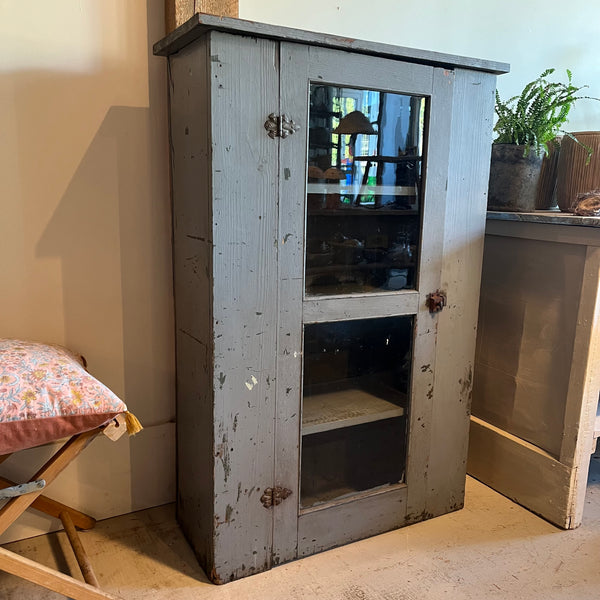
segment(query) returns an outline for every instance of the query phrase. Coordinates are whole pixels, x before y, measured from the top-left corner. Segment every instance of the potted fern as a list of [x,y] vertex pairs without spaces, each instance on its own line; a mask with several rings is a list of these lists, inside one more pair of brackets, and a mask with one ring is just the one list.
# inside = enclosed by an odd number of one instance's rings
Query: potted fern
[[[553,142],[559,133],[574,139],[572,135],[561,130],[575,101],[588,97],[579,95],[580,91],[587,86],[573,86],[571,72],[567,70],[567,83],[553,82],[547,78],[554,73],[555,69],[547,69],[536,79],[525,86],[521,94],[502,101],[497,90],[495,108],[497,119],[494,130],[497,135],[493,143],[488,198],[488,210],[529,212],[535,210],[539,177],[544,155],[549,152],[549,147],[555,151],[556,146]],[[586,147],[589,156],[591,151]]]

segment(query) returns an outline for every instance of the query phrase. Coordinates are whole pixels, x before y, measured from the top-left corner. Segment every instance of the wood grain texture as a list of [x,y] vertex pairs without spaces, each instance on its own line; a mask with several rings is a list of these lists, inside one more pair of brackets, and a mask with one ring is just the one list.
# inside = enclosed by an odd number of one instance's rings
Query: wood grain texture
[[416,314],[420,299],[418,291],[404,291],[399,293],[376,293],[368,295],[354,295],[352,303],[345,303],[341,311],[339,297],[325,298],[307,298],[303,305],[303,319],[304,323],[330,322],[344,320],[383,317],[392,315]]
[[561,451],[565,412],[565,399],[567,395],[577,320],[577,310],[585,257],[585,246],[487,235],[483,268],[473,407],[473,414],[538,446],[558,458]]
[[211,194],[212,178],[210,169],[211,135],[209,122],[210,100],[207,90],[210,82],[209,65],[210,58],[208,40],[203,39],[169,59],[170,126],[173,217],[173,255],[176,337],[177,441],[177,513],[182,529],[205,568],[213,562],[212,538],[214,509],[213,496],[214,485],[213,380],[213,318],[212,303],[213,247]]
[[100,588],[99,584],[91,563],[77,532],[74,524],[68,511],[62,511],[59,516],[79,567],[86,583],[95,587]]
[[322,47],[326,47],[396,59],[446,68],[463,67],[495,73],[507,73],[511,67],[506,63],[478,59],[367,41],[344,37],[270,25],[244,20],[217,17],[209,15],[194,15],[194,17],[153,46],[153,50],[156,55],[166,56],[174,53],[205,34],[210,30],[224,31],[283,41],[298,42]]
[[[427,486],[427,468],[431,443],[430,417],[433,401],[433,380],[435,369],[436,316],[431,315],[425,304],[427,294],[440,288],[443,245],[443,240],[438,232],[443,231],[452,103],[453,73],[424,66],[364,56],[353,56],[357,68],[345,69],[339,53],[329,49],[310,47],[309,52],[309,78],[314,81],[331,81],[350,87],[366,87],[432,97],[427,134],[427,170],[423,204],[423,224],[420,263],[418,292],[404,292],[394,295],[374,295],[374,313],[367,315],[368,296],[364,295],[349,296],[326,299],[304,298],[305,314],[309,314],[309,319],[319,320],[316,307],[323,307],[327,320],[336,321],[351,317],[402,315],[411,308],[416,316],[410,408],[409,443],[406,478],[408,489],[406,502],[390,505],[403,511],[408,510],[410,517],[400,514],[373,517],[373,523],[353,526],[350,530],[355,532],[376,530],[378,522],[383,532],[392,522],[399,526],[409,520],[417,521],[422,519]],[[353,510],[351,505],[346,505],[341,510],[337,505],[323,511],[330,511],[330,528],[344,530],[347,526],[347,516]],[[302,515],[302,526],[308,531],[316,531],[322,528],[323,512],[315,513],[310,512]],[[361,505],[358,501],[355,505],[355,521],[363,521]],[[317,546],[322,549],[329,546],[318,541]],[[346,542],[353,534],[342,534]],[[383,505],[388,501],[379,496]]]
[[[469,473],[563,528],[574,528],[581,524],[590,454],[593,450],[600,378],[597,366],[600,349],[599,298],[600,272],[600,232],[597,228],[545,223],[488,220],[476,369],[476,392],[473,405],[474,413],[486,427],[470,440]],[[510,482],[508,472],[518,463],[518,472]],[[487,462],[480,456],[494,451],[493,461]]]
[[[270,27],[245,29],[231,21],[194,30],[194,18],[173,39],[191,44],[171,57],[171,95],[178,379],[179,481],[178,516],[210,579],[219,584],[269,568],[276,564],[455,509],[462,505],[472,357],[485,201],[486,140],[481,135],[490,132],[494,76],[461,72],[457,94],[454,72],[418,63],[420,54],[405,59],[373,57],[364,47],[354,54],[280,40]],[[417,290],[329,297],[304,297],[305,196],[309,82],[324,81],[360,89],[368,88],[424,96],[428,107],[425,148],[427,162],[423,201],[423,227]],[[386,486],[299,511],[299,497],[303,324],[402,315],[414,315],[414,341],[409,410],[410,431],[406,483]],[[286,139],[269,139],[263,125],[270,112],[289,114],[301,129]],[[431,315],[425,303],[428,294],[438,289],[450,290],[450,305],[441,313]],[[265,508],[260,499],[265,490],[277,485],[292,491],[281,504]],[[451,158],[453,148],[470,148],[462,158]],[[388,481],[404,480],[401,466]],[[446,259],[443,255],[446,243],[453,252]],[[444,328],[443,346],[435,345]]]
[[121,600],[119,597],[77,580],[69,576],[0,547],[0,569],[37,584],[45,588],[62,594],[74,600]]
[[495,220],[512,221],[518,221],[532,223],[543,223],[557,225],[575,225],[586,228],[596,228],[600,226],[600,218],[587,216],[586,217],[565,213],[558,213],[554,211],[537,211],[534,213],[527,213],[488,211],[487,216],[489,226]]
[[191,18],[197,13],[205,13],[218,16],[238,17],[239,13],[239,0],[165,0],[165,11],[166,33],[168,34]]
[[[86,447],[102,430],[98,428],[74,436],[55,454],[51,458],[36,474],[31,477],[31,481],[42,479],[46,481],[48,487],[58,476]],[[13,498],[7,502],[0,510],[0,534],[4,533],[9,526],[43,493],[41,489],[23,496]]]
[[278,48],[275,42],[215,32],[211,34],[210,65],[212,120],[212,147],[214,334],[214,499],[215,505],[213,539],[215,549],[214,580],[223,582],[270,568],[272,559],[273,511],[264,507],[260,500],[263,490],[274,485],[274,447],[276,403],[276,355],[278,316],[278,219],[277,186],[279,170],[278,143],[266,135],[264,120],[278,108],[279,86]]
[[304,396],[302,418],[302,434],[305,435],[372,422],[383,419],[404,415],[404,408],[386,399],[385,393],[375,394],[371,388],[363,389],[350,386],[346,389],[338,389]]
[[468,469],[470,475],[565,530],[573,525],[568,515],[569,501],[569,493],[572,471],[555,458],[536,447],[491,425],[476,417],[471,417]]
[[[488,220],[486,224],[486,234],[492,235],[523,238],[527,239],[593,246],[600,246],[600,220],[595,226],[579,227],[579,223],[570,224],[529,221],[497,220]],[[572,220],[579,218],[583,219],[585,217],[571,217]]]
[[599,401],[600,381],[600,371],[598,367],[600,360],[600,247],[587,247],[585,266],[582,278],[577,316],[577,321],[566,402],[563,434],[559,461],[573,468],[569,501],[569,511],[570,527],[580,526],[583,515],[585,494],[590,457],[595,447],[595,438],[594,434]]
[[444,232],[444,250],[441,287],[447,292],[448,303],[439,316],[435,384],[436,399],[432,414],[427,511],[432,516],[462,507],[464,490],[477,318],[486,208],[486,197],[491,146],[494,93],[497,78],[493,75],[457,69],[455,75],[452,108],[451,148],[449,162]]
[[300,499],[299,487],[303,332],[302,317],[305,217],[306,153],[308,129],[308,46],[279,43],[280,89],[279,113],[288,114],[301,127],[297,133],[279,142],[279,170],[278,189],[279,211],[278,258],[279,279],[278,292],[279,320],[277,346],[277,396],[274,456],[274,484],[284,486],[291,491],[291,496],[273,510],[273,565],[297,558],[297,522]]
[[[39,495],[32,503],[30,507],[50,516],[58,518],[61,513],[68,512],[74,524],[80,529],[90,529],[95,526],[96,520],[92,517],[43,495]],[[0,488],[16,485],[15,483],[5,478],[0,477]]]
[[[571,212],[576,204],[578,194],[585,194],[598,189],[600,182],[600,133],[596,131],[584,131],[571,134],[579,141],[575,142],[570,136],[564,136],[561,144],[556,175],[556,201],[562,211]],[[587,156],[589,147],[592,156]]]
[[407,486],[397,486],[393,489],[369,494],[364,497],[319,510],[307,511],[298,518],[298,556],[302,557],[329,549],[346,543],[397,528],[405,524]]
[[[431,314],[426,304],[428,294],[443,289],[442,272],[444,245],[443,231],[445,227],[452,116],[452,100],[454,92],[454,72],[434,69],[432,73],[432,95],[429,108],[429,120],[427,130],[425,187],[422,210],[422,238],[418,279],[419,303],[416,318],[413,348],[413,361],[409,415],[409,439],[406,481],[408,485],[407,509],[409,522],[419,521],[428,516],[426,508],[431,486],[429,482],[429,470],[432,463],[431,453],[433,445],[439,442],[433,440],[432,422],[434,406],[438,405],[446,392],[434,383],[438,366],[437,340],[440,332],[439,325],[443,312]],[[453,455],[444,448],[444,454],[448,460],[454,460]]]

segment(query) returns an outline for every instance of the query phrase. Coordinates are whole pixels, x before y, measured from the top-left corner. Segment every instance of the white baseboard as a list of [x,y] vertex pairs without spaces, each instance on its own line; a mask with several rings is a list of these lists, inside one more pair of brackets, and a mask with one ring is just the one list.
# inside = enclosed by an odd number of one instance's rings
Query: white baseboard
[[[99,436],[48,488],[47,495],[51,498],[73,507],[98,519],[103,519],[175,501],[175,423],[167,423],[145,428],[140,434],[131,438],[124,436],[114,443],[104,436]],[[14,481],[20,482],[29,479],[60,445],[48,445],[19,452],[2,464],[0,474]],[[63,528],[60,521],[29,509],[0,538],[0,544],[43,534]]]

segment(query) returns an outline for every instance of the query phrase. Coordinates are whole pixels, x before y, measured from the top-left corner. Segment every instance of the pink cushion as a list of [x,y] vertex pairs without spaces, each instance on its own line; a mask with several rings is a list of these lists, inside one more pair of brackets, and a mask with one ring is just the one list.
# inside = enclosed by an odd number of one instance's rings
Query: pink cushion
[[85,370],[83,358],[60,346],[0,338],[0,456],[93,429],[108,422],[118,414],[127,411],[126,406],[117,396]]

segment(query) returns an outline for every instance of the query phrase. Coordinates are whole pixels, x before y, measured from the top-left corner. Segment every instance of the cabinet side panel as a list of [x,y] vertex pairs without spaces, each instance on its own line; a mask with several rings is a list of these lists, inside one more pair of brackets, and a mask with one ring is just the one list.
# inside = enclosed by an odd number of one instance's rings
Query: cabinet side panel
[[429,483],[427,510],[431,517],[463,507],[471,397],[478,308],[492,133],[494,97],[496,76],[484,73],[457,69],[455,75],[444,245],[444,256],[442,270],[442,289],[447,292],[447,305],[439,315],[435,388],[441,392],[436,398],[432,415],[432,443],[429,466]]
[[273,527],[273,508],[266,508],[261,501],[264,490],[274,485],[274,432],[276,381],[277,312],[278,140],[269,138],[263,124],[269,114],[277,111],[279,100],[278,44],[274,42],[213,32],[210,52],[212,121],[214,278],[215,396],[215,533],[214,581],[224,582],[270,568]]
[[213,352],[212,331],[212,256],[209,160],[209,123],[208,72],[207,68],[208,48],[206,39],[202,39],[169,58],[169,73],[173,214],[173,238],[177,371],[177,452],[178,486],[177,508],[178,520],[205,570],[212,562],[213,486],[213,402],[212,369]]
[[577,310],[584,268],[586,248],[581,245],[487,235],[485,240],[472,414],[485,421],[537,446],[559,459],[562,444],[565,410],[577,323]]

